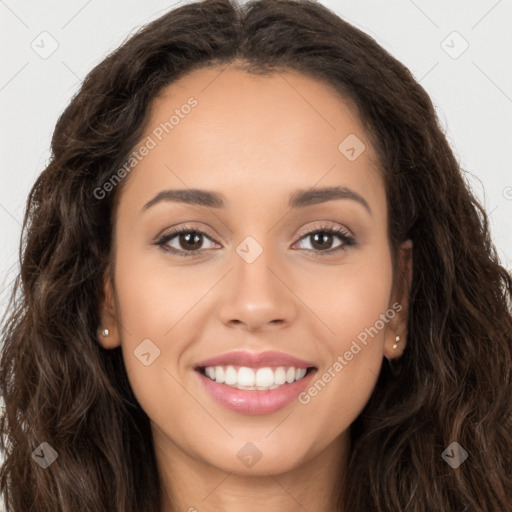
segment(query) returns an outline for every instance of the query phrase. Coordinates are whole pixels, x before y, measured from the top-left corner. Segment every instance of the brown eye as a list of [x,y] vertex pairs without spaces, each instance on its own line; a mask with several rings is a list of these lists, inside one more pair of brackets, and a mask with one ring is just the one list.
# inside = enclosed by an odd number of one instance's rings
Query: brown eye
[[202,242],[202,234],[195,232],[190,232],[186,233],[179,233],[178,238],[179,245],[183,248],[191,250],[197,250],[201,248]]
[[184,228],[175,230],[161,237],[155,244],[159,246],[165,251],[174,254],[182,256],[196,255],[206,248],[203,247],[205,241],[209,241],[213,243],[212,239],[202,231],[190,229],[191,228]]
[[333,243],[333,239],[335,238],[331,233],[323,232],[317,232],[311,235],[308,235],[312,241],[312,247],[316,250],[330,249]]
[[[310,241],[310,247],[302,247],[306,250],[316,252],[320,254],[324,253],[329,254],[336,253],[343,250],[348,246],[355,245],[355,238],[340,227],[330,227],[318,228],[308,233],[301,237],[301,241]],[[332,245],[335,243],[335,238],[341,241],[336,245]]]

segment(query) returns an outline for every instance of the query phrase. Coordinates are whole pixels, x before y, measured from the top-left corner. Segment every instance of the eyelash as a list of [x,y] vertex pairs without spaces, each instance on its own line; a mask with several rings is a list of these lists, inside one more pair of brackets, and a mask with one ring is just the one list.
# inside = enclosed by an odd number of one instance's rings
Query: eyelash
[[[309,252],[313,252],[317,255],[321,256],[330,255],[345,250],[347,246],[352,246],[356,244],[355,238],[341,227],[325,226],[320,226],[302,235],[299,240],[300,241],[316,233],[321,233],[338,236],[343,243],[336,248],[323,251],[312,249],[303,249]],[[154,244],[160,247],[164,252],[183,257],[199,255],[203,250],[199,249],[191,251],[185,251],[179,250],[164,245],[177,236],[184,233],[193,233],[203,235],[211,241],[214,240],[202,231],[191,227],[186,226],[181,228],[175,229],[167,233],[158,239]]]

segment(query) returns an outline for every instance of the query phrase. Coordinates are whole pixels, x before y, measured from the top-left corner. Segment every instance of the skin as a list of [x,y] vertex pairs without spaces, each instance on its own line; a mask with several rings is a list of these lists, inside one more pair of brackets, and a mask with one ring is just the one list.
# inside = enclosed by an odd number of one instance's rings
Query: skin
[[[156,456],[165,495],[175,498],[175,510],[167,499],[163,510],[294,512],[300,508],[322,512],[333,511],[333,490],[342,475],[350,448],[348,429],[368,401],[385,357],[399,357],[406,346],[408,286],[395,286],[387,228],[387,207],[384,184],[374,153],[353,107],[327,85],[291,70],[260,77],[232,67],[196,70],[167,87],[153,103],[143,140],[192,95],[199,103],[133,170],[123,184],[115,219],[115,266],[105,280],[105,298],[100,307],[101,327],[111,330],[107,337],[97,336],[107,350],[121,345],[130,382],[138,401],[151,420]],[[397,301],[403,306],[350,362],[305,406],[296,401],[272,414],[250,415],[230,411],[214,401],[202,387],[193,368],[198,361],[234,350],[281,351],[316,363],[320,377],[365,329],[374,324]],[[168,254],[153,241],[171,227],[186,225],[208,234],[199,242],[202,254],[186,257]],[[287,207],[289,195],[296,190],[323,187],[346,186],[364,197],[372,212],[353,199],[339,199],[292,210]],[[142,212],[143,206],[163,189],[199,188],[224,194],[227,206],[216,208],[163,201]],[[320,250],[306,233],[324,225],[344,228],[355,237],[357,244],[332,252],[344,242],[335,235]],[[367,148],[352,162],[337,147],[349,134],[356,134]],[[160,356],[146,367],[133,353],[143,339],[149,339],[160,349]],[[235,250],[248,235],[254,238],[264,251],[249,265]],[[242,464],[236,453],[249,441],[261,452],[261,459],[250,468]],[[412,261],[411,242],[406,242],[399,253],[399,264],[410,283]],[[177,236],[166,244],[185,252],[189,248]],[[392,349],[397,334],[401,336],[397,349]]]

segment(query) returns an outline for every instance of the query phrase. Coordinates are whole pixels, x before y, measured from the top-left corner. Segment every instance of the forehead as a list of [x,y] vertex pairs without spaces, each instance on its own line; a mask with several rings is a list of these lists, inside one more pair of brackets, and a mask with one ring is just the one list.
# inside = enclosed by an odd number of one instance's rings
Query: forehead
[[383,185],[375,156],[353,105],[344,99],[329,85],[292,70],[275,72],[267,75],[255,75],[244,70],[223,66],[195,70],[164,88],[151,104],[144,134],[138,147],[151,146],[131,172],[124,195],[134,193],[145,198],[163,188],[200,188],[214,190],[223,189],[226,196],[241,197],[245,194],[268,198],[283,191],[315,186],[350,185],[369,196],[370,201],[382,202]]

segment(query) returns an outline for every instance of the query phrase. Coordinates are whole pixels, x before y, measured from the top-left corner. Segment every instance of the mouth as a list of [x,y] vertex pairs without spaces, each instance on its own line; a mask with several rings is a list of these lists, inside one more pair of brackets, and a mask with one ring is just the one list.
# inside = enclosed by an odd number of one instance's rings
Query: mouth
[[312,366],[305,368],[301,367],[287,366],[269,367],[271,366],[259,367],[255,367],[229,365],[225,366],[201,366],[194,369],[208,379],[216,383],[231,387],[235,389],[251,391],[268,391],[288,386],[303,379],[317,369]]
[[258,367],[226,365],[196,367],[195,372],[199,379],[201,385],[208,395],[221,405],[230,410],[239,413],[253,415],[259,415],[270,414],[282,409],[293,403],[309,384],[317,371],[317,367],[274,366],[276,367],[262,366]]
[[291,405],[310,383],[314,375],[318,370],[313,361],[308,361],[287,353],[275,351],[253,352],[244,350],[226,353],[204,360],[197,362],[193,368],[204,391],[219,404],[232,411],[245,414],[270,414]]

